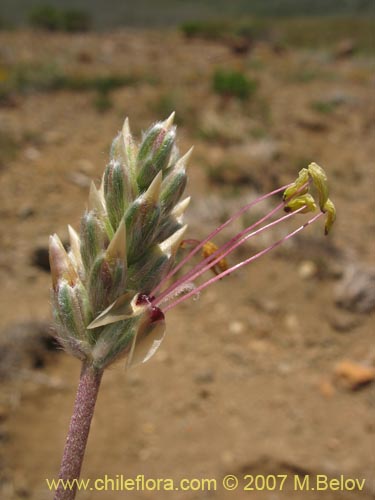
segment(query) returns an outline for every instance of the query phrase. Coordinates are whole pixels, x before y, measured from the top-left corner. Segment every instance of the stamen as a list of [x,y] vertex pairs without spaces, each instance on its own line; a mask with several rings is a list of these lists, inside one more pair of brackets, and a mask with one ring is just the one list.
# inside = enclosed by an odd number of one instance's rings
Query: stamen
[[266,248],[247,259],[233,266],[227,270],[212,278],[202,284],[198,286],[193,290],[185,295],[179,298],[175,301],[167,305],[163,310],[165,312],[174,307],[185,300],[198,293],[208,286],[214,283],[225,276],[230,274],[255,260],[260,257],[268,253],[301,231],[324,215],[323,212],[320,212],[305,223],[296,229]]
[[162,306],[163,303],[166,303],[181,296],[186,294],[192,290],[193,290],[197,287],[191,282],[186,282],[173,290],[170,294],[166,295],[162,300],[158,301],[159,306]]
[[[276,220],[264,226],[257,230],[250,233],[249,232],[270,217],[285,204],[281,203],[268,214],[238,234],[221,247],[213,254],[200,263],[174,283],[154,300],[153,304],[159,303],[165,296],[170,294],[174,289],[186,281],[192,281],[214,266],[250,238],[257,235],[266,230],[286,220],[296,214],[302,212],[305,207],[303,207]],[[221,276],[222,272],[217,274]]]
[[[204,271],[200,272],[199,275],[214,266],[216,262],[217,262],[227,255],[223,253],[226,249],[236,242],[245,234],[250,231],[269,218],[278,211],[284,206],[284,202],[282,202],[278,205],[266,215],[264,216],[252,225],[247,228],[239,233],[234,237],[219,248],[211,255],[207,257],[180,278],[169,287],[165,291],[159,295],[158,300],[162,298],[166,295],[170,293],[174,288],[187,280],[191,280],[198,276],[197,272],[203,268],[204,268]],[[204,239],[204,244],[200,244],[195,248],[201,248],[208,242]],[[220,255],[220,259],[214,260],[219,255]],[[206,266],[207,262],[210,265]]]
[[173,268],[159,283],[152,291],[150,295],[154,295],[166,281],[168,280],[187,262],[202,248],[204,244],[211,240],[220,232],[231,223],[252,207],[261,202],[276,194],[285,190],[285,189],[292,184],[288,184],[284,186],[262,196],[256,199],[244,206],[227,220],[213,231],[203,240],[195,247],[180,261],[178,265]]
[[[209,241],[204,245],[202,250],[203,256],[204,259],[209,258],[209,262],[213,262],[212,261],[220,248],[215,244],[213,242]],[[225,270],[228,269],[228,265],[225,258],[221,258],[217,263],[212,263],[211,268],[211,269],[216,275]]]

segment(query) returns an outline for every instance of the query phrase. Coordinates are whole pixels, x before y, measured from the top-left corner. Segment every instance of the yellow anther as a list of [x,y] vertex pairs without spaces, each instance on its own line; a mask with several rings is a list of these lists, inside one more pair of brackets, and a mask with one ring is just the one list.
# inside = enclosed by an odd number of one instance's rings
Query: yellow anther
[[327,213],[326,214],[325,233],[327,235],[336,219],[336,211],[335,207],[333,203],[330,199],[327,199],[323,212]]
[[[214,254],[218,249],[218,248],[213,242],[209,241],[203,245],[202,250],[202,254],[204,259]],[[212,266],[212,271],[217,275],[224,271],[228,269],[228,265],[226,260],[227,259],[223,258],[222,259]],[[217,254],[217,256],[215,258],[219,256]]]
[[[284,191],[283,197],[283,201],[287,200],[293,196],[299,191],[298,195],[302,195],[307,193],[308,191],[308,182],[309,178],[308,169],[304,168],[300,170],[298,177],[295,182]],[[305,188],[301,189],[305,184],[306,184]]]
[[313,197],[308,192],[307,194],[301,195],[291,200],[285,205],[284,210],[287,212],[293,212],[305,206],[305,208],[300,212],[303,213],[314,212],[317,208]]
[[313,182],[314,185],[318,193],[320,209],[323,211],[328,198],[329,191],[328,190],[327,177],[324,171],[320,166],[315,163],[311,163],[308,167],[308,173]]
[[283,193],[283,201],[286,202],[284,208],[285,212],[293,212],[302,208],[301,213],[314,212],[317,208],[314,198],[310,193],[311,186],[317,195],[321,212],[326,213],[325,234],[328,234],[336,218],[336,212],[335,207],[331,200],[328,198],[329,192],[327,178],[326,174],[323,168],[313,162],[306,168],[301,169],[295,182],[290,185]]

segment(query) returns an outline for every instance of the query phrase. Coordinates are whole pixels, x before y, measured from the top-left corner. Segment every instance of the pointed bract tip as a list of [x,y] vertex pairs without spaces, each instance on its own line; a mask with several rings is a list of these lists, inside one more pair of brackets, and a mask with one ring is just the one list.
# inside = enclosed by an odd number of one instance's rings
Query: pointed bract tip
[[126,262],[126,229],[124,219],[122,219],[120,224],[115,233],[106,251],[106,257],[108,261],[119,259]]
[[169,117],[163,122],[162,123],[163,127],[168,130],[170,129],[174,122],[175,112],[174,110]]
[[173,209],[171,213],[171,215],[177,218],[177,219],[181,217],[184,213],[189,205],[191,200],[191,198],[189,195],[188,197],[179,202]]
[[123,126],[122,131],[123,138],[125,142],[125,144],[128,142],[133,140],[128,117],[127,117],[124,122]]
[[57,234],[55,234],[50,236],[49,241],[49,260],[50,264],[53,288],[56,288],[59,280],[62,279],[68,280],[69,284],[73,285],[78,281],[78,276],[70,259],[60,239]]
[[90,210],[94,210],[100,215],[104,214],[105,213],[104,202],[103,196],[101,190],[98,190],[94,182],[95,181],[91,181],[88,202],[88,209]]
[[130,126],[128,117],[126,117],[124,121],[123,128],[123,133],[129,133],[130,131]]
[[101,178],[101,184],[100,182],[99,192],[102,198],[104,198],[104,193],[105,177],[105,171],[104,171]]
[[138,294],[133,291],[128,291],[119,297],[108,307],[97,316],[86,328],[89,329],[93,329],[120,321],[131,317],[143,311],[136,310],[135,304],[135,300]]
[[174,256],[181,245],[183,238],[188,226],[184,225],[183,227],[178,230],[165,240],[159,245],[161,251],[169,256]]
[[78,234],[72,226],[68,224],[68,231],[70,243],[71,247],[72,246],[81,240],[80,239],[78,235]]
[[165,333],[165,325],[164,316],[160,310],[160,319],[154,320],[153,317],[153,312],[151,309],[149,315],[146,315],[139,328],[137,335],[134,339],[132,347],[127,360],[127,368],[132,367],[147,362],[156,352],[162,343]]
[[144,198],[148,201],[156,204],[159,198],[161,188],[162,180],[162,171],[159,171],[144,194]]
[[91,207],[90,206],[92,201],[95,197],[98,190],[97,189],[95,184],[93,180],[92,179],[90,183],[89,196],[89,208],[93,208]]
[[194,149],[194,146],[193,146],[177,161],[176,166],[176,168],[186,168],[191,156]]
[[72,226],[68,225],[68,230],[70,246],[70,255],[77,270],[78,271],[83,268],[82,263],[82,259],[80,251],[80,246],[81,242],[79,236]]

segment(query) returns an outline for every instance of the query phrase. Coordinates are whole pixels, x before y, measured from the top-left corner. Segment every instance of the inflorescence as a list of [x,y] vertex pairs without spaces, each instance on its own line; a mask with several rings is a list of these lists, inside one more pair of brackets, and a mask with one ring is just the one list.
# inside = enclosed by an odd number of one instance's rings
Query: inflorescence
[[[50,236],[50,259],[52,275],[52,302],[58,340],[69,353],[101,370],[118,359],[126,357],[129,363],[145,362],[154,354],[162,341],[165,330],[165,313],[178,304],[197,294],[208,286],[268,253],[325,215],[325,235],[329,232],[336,215],[334,206],[328,195],[327,179],[324,170],[314,162],[301,170],[296,180],[254,200],[243,207],[201,241],[184,239],[187,227],[183,222],[184,213],[190,202],[190,197],[182,199],[187,180],[186,168],[192,149],[180,157],[175,141],[176,131],[172,115],[166,121],[155,123],[146,131],[139,146],[134,142],[127,119],[112,145],[109,160],[99,190],[93,182],[90,189],[88,206],[82,218],[79,234],[69,226],[70,248],[67,253],[57,235]],[[315,212],[319,209],[317,214],[266,248],[232,266],[227,263],[227,256],[249,239],[301,213]],[[260,202],[282,193],[282,200],[268,213],[233,237],[219,248],[212,242],[213,238],[236,219]],[[182,275],[175,276],[200,251],[204,258]],[[198,285],[195,281],[209,270],[213,270],[215,274]],[[179,258],[185,246],[192,246],[183,258]],[[274,220],[274,216],[283,210],[285,214]]]

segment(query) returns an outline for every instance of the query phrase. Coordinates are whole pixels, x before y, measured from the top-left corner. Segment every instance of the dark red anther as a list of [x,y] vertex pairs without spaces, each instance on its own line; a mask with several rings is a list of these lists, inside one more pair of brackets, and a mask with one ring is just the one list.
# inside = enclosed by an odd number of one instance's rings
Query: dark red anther
[[151,322],[160,321],[160,320],[164,320],[165,316],[161,309],[160,308],[156,306],[152,306],[151,311],[150,318]]
[[150,298],[147,294],[141,293],[140,293],[137,298],[136,303],[137,306],[146,305],[146,304],[150,304]]
[[156,306],[152,306],[152,302],[155,298],[154,296],[150,296],[144,293],[140,293],[137,298],[136,303],[137,306],[150,305],[150,322],[152,323],[156,321],[164,320],[165,317],[164,314],[160,308]]

